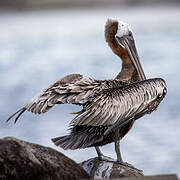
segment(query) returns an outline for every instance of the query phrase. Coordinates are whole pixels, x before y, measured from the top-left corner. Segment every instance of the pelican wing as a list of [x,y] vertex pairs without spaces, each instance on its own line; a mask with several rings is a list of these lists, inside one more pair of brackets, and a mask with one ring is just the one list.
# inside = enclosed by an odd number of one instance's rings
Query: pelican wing
[[82,75],[78,74],[72,74],[64,77],[53,84],[48,88],[41,92],[36,96],[27,104],[25,106],[9,117],[8,121],[17,114],[18,114],[15,120],[15,123],[24,111],[25,112],[26,110],[31,112],[37,114],[45,113],[46,112],[55,105],[58,104],[75,104],[82,105],[86,102],[92,91],[94,87],[98,86],[98,81],[96,81],[92,79],[84,78]]
[[145,114],[150,113],[155,110],[165,95],[166,93],[166,85],[163,79],[152,79],[146,80],[128,85],[116,87],[113,87],[113,85],[109,86],[110,88],[99,93],[99,95],[95,96],[91,103],[84,107],[84,111],[73,119],[71,123],[73,125],[77,125],[100,126],[109,126],[109,130],[107,130],[106,134],[119,127],[124,125],[131,120],[139,118]]

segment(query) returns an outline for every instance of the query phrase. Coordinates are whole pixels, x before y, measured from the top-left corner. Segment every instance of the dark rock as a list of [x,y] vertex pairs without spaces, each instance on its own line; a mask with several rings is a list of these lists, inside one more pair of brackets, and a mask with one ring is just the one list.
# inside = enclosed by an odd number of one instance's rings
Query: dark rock
[[119,178],[127,177],[131,176],[138,177],[144,176],[143,175],[142,171],[135,168],[124,166],[115,162],[100,161],[98,158],[94,158],[90,159],[81,163],[82,166],[90,176],[91,178],[98,179],[102,179],[107,178],[112,179]]
[[174,180],[178,179],[176,175],[146,176],[143,176],[142,171],[134,168],[128,167],[112,162],[101,161],[97,158],[93,158],[88,160],[81,163],[82,167],[72,160],[61,153],[51,148],[27,142],[17,139],[13,137],[7,137],[0,140],[0,180],[79,180],[83,179],[83,180],[92,178],[93,179],[106,179],[104,178],[114,179],[116,178],[124,180],[152,180],[158,179],[165,180]]
[[0,179],[4,180],[8,179],[9,180],[13,179],[14,180],[18,179],[19,180],[47,180],[76,180],[89,178],[89,175],[85,172],[81,166],[61,153],[49,147],[45,147],[20,140],[13,137],[7,137],[0,140]]
[[[178,178],[176,174],[170,174],[166,175],[163,175],[149,176],[136,177],[132,177],[120,178],[119,180],[178,180]],[[115,179],[117,180],[119,179]]]

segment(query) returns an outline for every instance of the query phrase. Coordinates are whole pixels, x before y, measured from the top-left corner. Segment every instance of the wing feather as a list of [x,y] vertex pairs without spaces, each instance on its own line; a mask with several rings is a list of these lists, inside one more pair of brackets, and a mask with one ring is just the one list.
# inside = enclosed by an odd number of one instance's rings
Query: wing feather
[[[128,122],[133,118],[139,117],[144,114],[152,112],[155,108],[153,106],[157,107],[165,95],[166,91],[166,86],[165,81],[159,78],[151,79],[136,83],[124,86],[120,86],[115,88],[110,91],[105,91],[99,96],[93,99],[89,106],[84,107],[84,111],[73,119],[71,123],[75,125],[102,126],[100,125],[107,126],[117,125],[120,126],[122,122],[124,124]],[[88,111],[88,113],[85,112]]]
[[99,82],[92,79],[84,78],[82,75],[78,74],[72,74],[64,77],[53,84],[48,88],[41,92],[36,96],[27,104],[20,110],[15,113],[6,121],[8,121],[14,116],[18,113],[16,120],[17,121],[21,114],[26,111],[26,110],[31,112],[37,114],[45,113],[46,112],[55,105],[58,104],[66,104],[64,103],[73,104],[83,105],[88,101],[88,97],[91,95],[94,88],[99,85]]

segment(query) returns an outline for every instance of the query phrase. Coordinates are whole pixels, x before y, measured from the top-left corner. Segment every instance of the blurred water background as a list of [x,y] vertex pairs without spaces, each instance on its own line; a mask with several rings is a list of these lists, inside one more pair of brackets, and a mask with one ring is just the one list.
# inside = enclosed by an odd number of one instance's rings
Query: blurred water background
[[[180,6],[176,3],[172,4],[170,3],[164,4],[160,3],[146,4],[133,2],[129,4],[124,3],[106,4],[101,6],[102,0],[96,8],[96,1],[93,1],[93,6],[89,7],[84,5],[81,7],[76,4],[76,8],[70,7],[42,8],[39,4],[38,9],[28,8],[12,8],[8,9],[1,8],[0,13],[0,121],[0,137],[13,136],[35,143],[37,143],[57,149],[78,162],[82,161],[95,156],[96,154],[93,148],[71,151],[65,151],[54,146],[50,139],[53,137],[64,135],[68,133],[68,124],[74,116],[68,113],[80,110],[80,108],[72,105],[58,105],[47,113],[39,116],[28,112],[24,114],[14,126],[14,122],[5,123],[5,121],[10,115],[29,101],[32,97],[55,81],[64,76],[71,73],[80,73],[87,77],[92,77],[98,79],[112,79],[117,75],[121,68],[121,61],[111,51],[104,39],[104,26],[107,18],[115,18],[129,23],[132,27],[136,44],[142,65],[148,78],[160,77],[166,80],[168,88],[168,93],[166,97],[160,105],[158,110],[150,115],[147,115],[137,121],[132,129],[121,142],[121,149],[124,160],[143,170],[145,175],[175,173],[180,173],[180,85],[179,81],[180,77]],[[116,158],[113,143],[102,148],[104,154]]]

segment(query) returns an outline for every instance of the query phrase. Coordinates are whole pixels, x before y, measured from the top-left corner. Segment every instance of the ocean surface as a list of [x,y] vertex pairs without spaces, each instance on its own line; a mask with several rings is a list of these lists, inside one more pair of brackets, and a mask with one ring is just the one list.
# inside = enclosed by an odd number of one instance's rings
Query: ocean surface
[[[60,148],[55,147],[51,141],[50,138],[68,134],[68,125],[74,116],[68,113],[80,110],[80,107],[69,105],[59,105],[42,115],[35,115],[29,112],[24,113],[16,124],[11,121],[5,124],[5,121],[10,115],[23,106],[36,94],[57,80],[70,73],[78,73],[82,74],[86,77],[90,77],[98,79],[112,79],[117,75],[121,68],[121,62],[118,57],[113,54],[104,39],[104,27],[105,23],[108,18],[115,18],[129,23],[132,27],[137,48],[143,68],[147,77],[150,78],[160,77],[166,80],[168,88],[167,95],[157,110],[150,115],[147,115],[137,121],[130,132],[124,138],[121,143],[121,148],[123,159],[137,168],[142,169],[144,174],[148,175],[174,173],[180,173],[180,14],[179,7],[159,7],[124,7],[93,9],[61,9],[53,11],[5,12],[0,12],[0,123],[0,137],[13,136],[30,142],[37,143],[54,148],[62,152],[76,161],[80,162],[96,156],[95,148],[71,151],[64,151]],[[105,155],[116,158],[113,143],[103,147],[102,150]]]

